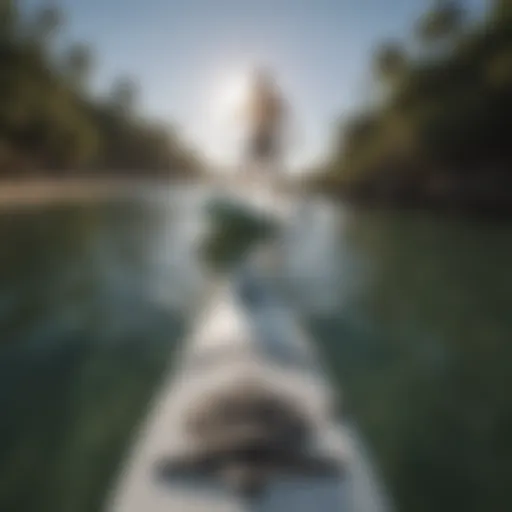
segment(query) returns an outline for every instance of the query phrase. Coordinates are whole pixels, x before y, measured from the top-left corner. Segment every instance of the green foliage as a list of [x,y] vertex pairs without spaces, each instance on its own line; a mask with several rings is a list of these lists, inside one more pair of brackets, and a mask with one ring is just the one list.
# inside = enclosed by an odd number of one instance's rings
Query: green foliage
[[132,112],[137,100],[137,92],[135,84],[129,78],[119,78],[114,83],[110,92],[109,99],[110,104],[116,109],[121,112],[128,113]]
[[509,137],[512,129],[512,4],[509,0],[497,0],[480,20],[469,22],[457,2],[439,2],[415,27],[425,47],[409,51],[395,43],[385,44],[377,53],[374,63],[378,84],[386,93],[377,105],[355,116],[346,123],[333,158],[323,178],[329,183],[333,176],[342,188],[371,196],[386,195],[400,191],[411,201],[477,196],[491,202],[496,200],[496,190],[503,198],[505,189],[510,190],[512,153]]
[[63,22],[63,17],[61,12],[55,7],[43,7],[36,15],[31,27],[30,27],[34,37],[39,41],[43,41],[56,35]]
[[419,39],[427,43],[438,41],[454,35],[462,25],[464,17],[464,12],[458,2],[442,0],[432,11],[429,12],[420,19],[417,26],[417,31]]
[[93,99],[88,93],[87,86],[93,67],[93,57],[89,48],[82,44],[74,44],[58,54],[54,49],[64,18],[59,10],[47,7],[29,15],[21,15],[16,0],[0,0],[0,176],[18,176],[24,174],[44,173],[93,172],[97,169],[104,171],[133,171],[156,174],[191,171],[198,165],[191,154],[167,128],[140,118],[135,113],[136,90],[128,79],[121,79],[114,83],[112,96],[106,100]]
[[93,63],[93,58],[90,49],[86,46],[82,44],[76,44],[68,50],[65,59],[65,67],[70,79],[75,86],[80,87],[81,85],[86,83],[92,69]]
[[398,43],[389,43],[382,46],[377,53],[375,60],[375,67],[376,75],[384,81],[394,81],[402,75],[406,68],[407,60],[404,50]]
[[499,20],[500,19],[510,19],[512,16],[512,0],[494,0],[493,5],[493,13],[495,18]]

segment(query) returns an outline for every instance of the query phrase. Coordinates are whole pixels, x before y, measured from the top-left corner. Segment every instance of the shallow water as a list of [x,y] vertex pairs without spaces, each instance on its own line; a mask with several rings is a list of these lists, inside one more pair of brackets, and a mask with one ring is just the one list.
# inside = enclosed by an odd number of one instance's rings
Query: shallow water
[[[512,505],[508,490],[511,483],[512,373],[512,229],[509,225],[404,213],[352,212],[315,203],[300,207],[281,241],[279,285],[304,319],[323,352],[331,374],[340,391],[340,405],[357,425],[398,511],[508,510]],[[172,362],[172,355],[208,285],[208,274],[198,260],[198,242],[209,221],[198,210],[199,199],[191,192],[161,192],[154,196],[98,203],[6,209],[0,213],[0,412],[0,509],[4,511],[97,511],[150,399]],[[232,245],[241,233],[228,230],[221,245]]]

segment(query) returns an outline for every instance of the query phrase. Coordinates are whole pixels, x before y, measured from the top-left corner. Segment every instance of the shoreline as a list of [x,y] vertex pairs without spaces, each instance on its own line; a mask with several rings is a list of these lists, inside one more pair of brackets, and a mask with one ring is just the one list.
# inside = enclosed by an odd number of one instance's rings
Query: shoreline
[[72,178],[39,178],[12,180],[0,180],[0,208],[7,207],[27,206],[70,201],[92,201],[105,199],[117,196],[127,197],[143,188],[159,185],[165,186],[189,184],[191,179],[164,179],[93,177],[74,177]]
[[512,180],[506,179],[489,180],[485,182],[459,183],[453,183],[448,187],[442,187],[438,188],[430,187],[385,186],[381,184],[345,185],[337,183],[331,184],[318,182],[310,184],[309,190],[328,198],[334,202],[340,202],[355,208],[362,208],[374,210],[397,211],[422,211],[434,214],[457,215],[469,217],[499,220],[512,220]]
[[[140,193],[142,189],[154,189],[158,187],[186,186],[192,183],[219,185],[223,183],[223,179],[204,175],[200,177],[176,178],[91,177],[41,178],[0,179],[0,209],[33,206],[80,201],[94,201],[112,198],[128,198]],[[438,215],[454,215],[469,218],[512,221],[512,194],[502,189],[500,194],[495,195],[483,194],[450,194],[439,196],[428,195],[374,194],[356,192],[347,188],[312,185],[304,184],[300,192],[323,198],[334,204],[344,205],[356,209],[364,209],[370,211],[395,212],[423,212]]]

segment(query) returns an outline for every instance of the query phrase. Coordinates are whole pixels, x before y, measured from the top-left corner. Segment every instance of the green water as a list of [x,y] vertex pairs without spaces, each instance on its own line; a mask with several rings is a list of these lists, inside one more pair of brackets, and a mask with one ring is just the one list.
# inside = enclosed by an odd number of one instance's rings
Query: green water
[[[340,391],[340,404],[359,426],[398,511],[511,510],[512,418],[512,226],[481,221],[448,219],[421,214],[354,213],[320,208],[320,213],[299,215],[285,236],[280,284],[303,316],[324,353],[328,367]],[[0,212],[0,511],[12,512],[91,512],[100,510],[106,492],[159,381],[172,367],[172,351],[184,333],[207,281],[196,255],[202,217],[182,197],[154,202],[135,200],[98,205],[55,206]],[[234,244],[225,233],[221,245]]]

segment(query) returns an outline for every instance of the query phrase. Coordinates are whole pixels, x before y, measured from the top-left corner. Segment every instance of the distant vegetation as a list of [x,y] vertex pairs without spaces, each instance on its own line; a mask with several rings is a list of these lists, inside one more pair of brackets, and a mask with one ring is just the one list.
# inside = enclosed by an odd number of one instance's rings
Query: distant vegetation
[[81,43],[65,48],[58,37],[64,17],[59,10],[47,7],[35,12],[25,13],[17,0],[0,0],[0,177],[20,177],[30,175],[54,175],[107,173],[114,174],[146,174],[162,176],[179,173],[187,173],[197,168],[198,163],[193,153],[184,146],[175,133],[157,123],[142,118],[135,112],[137,91],[130,79],[120,77],[112,86],[111,93],[103,98],[93,98],[88,86],[94,66],[92,51]]
[[418,19],[410,41],[389,41],[381,46],[374,57],[373,69],[375,78],[373,104],[367,105],[348,120],[341,128],[330,163],[323,171],[317,185],[358,200],[387,201],[396,204],[438,204],[510,208],[512,193],[512,0],[491,0],[486,13],[478,19],[471,19],[458,2],[437,0],[431,10]]

